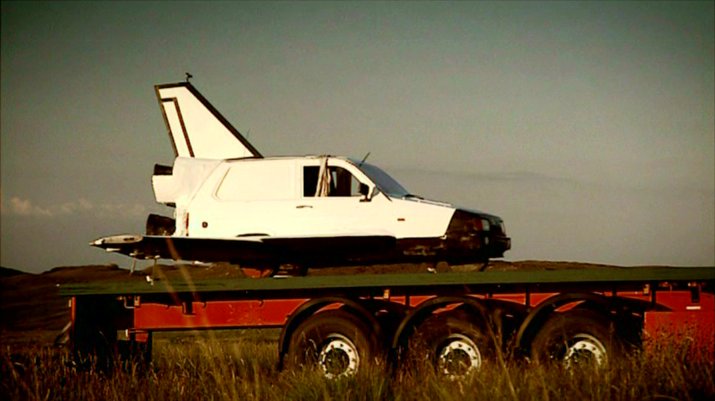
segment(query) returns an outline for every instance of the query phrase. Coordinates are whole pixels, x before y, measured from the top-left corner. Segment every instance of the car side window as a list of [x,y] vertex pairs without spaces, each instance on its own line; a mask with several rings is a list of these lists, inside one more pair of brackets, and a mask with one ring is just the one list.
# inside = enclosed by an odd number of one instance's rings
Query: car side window
[[319,166],[303,166],[303,197],[314,197],[316,193],[318,181]]
[[347,170],[341,167],[330,167],[331,181],[329,196],[346,197],[359,196],[359,181]]
[[[328,166],[330,184],[328,192],[328,197],[347,197],[360,196],[359,190],[360,182],[347,170],[338,166]],[[312,197],[316,196],[319,179],[320,166],[303,166],[303,197]]]

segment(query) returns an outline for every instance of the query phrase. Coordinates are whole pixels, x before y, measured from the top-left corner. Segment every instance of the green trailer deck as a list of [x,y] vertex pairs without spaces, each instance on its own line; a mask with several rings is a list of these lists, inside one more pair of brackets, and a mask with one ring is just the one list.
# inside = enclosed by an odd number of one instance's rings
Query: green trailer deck
[[605,267],[599,268],[543,270],[432,273],[339,275],[251,279],[239,278],[224,279],[218,278],[192,280],[189,276],[176,278],[155,280],[153,284],[145,280],[67,284],[60,286],[60,294],[66,296],[101,295],[131,295],[177,293],[255,292],[296,291],[329,291],[391,288],[416,291],[458,286],[466,286],[476,291],[504,292],[527,288],[552,291],[568,288],[587,287],[591,289],[606,289],[616,286],[620,288],[639,288],[649,283],[715,282],[715,267]]

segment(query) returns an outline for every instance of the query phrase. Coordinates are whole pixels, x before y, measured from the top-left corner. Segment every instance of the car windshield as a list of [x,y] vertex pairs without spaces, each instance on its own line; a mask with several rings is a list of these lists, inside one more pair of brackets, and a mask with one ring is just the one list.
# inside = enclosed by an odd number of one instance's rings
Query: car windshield
[[401,198],[409,195],[409,192],[398,182],[383,170],[376,166],[366,163],[361,163],[358,161],[352,160],[355,165],[376,184],[380,191],[388,195],[388,196]]

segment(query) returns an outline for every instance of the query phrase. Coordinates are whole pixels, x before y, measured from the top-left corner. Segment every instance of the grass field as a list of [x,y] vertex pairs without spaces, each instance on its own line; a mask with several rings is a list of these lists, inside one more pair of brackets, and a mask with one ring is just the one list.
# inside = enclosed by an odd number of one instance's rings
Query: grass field
[[461,381],[451,381],[439,376],[428,366],[411,366],[389,373],[383,367],[375,366],[352,377],[331,381],[326,380],[316,370],[277,370],[277,332],[261,330],[249,332],[201,332],[181,335],[173,334],[158,334],[154,340],[154,360],[148,368],[133,364],[108,373],[76,369],[65,350],[26,342],[4,345],[0,355],[0,398],[13,400],[362,400],[706,400],[715,398],[715,382],[712,362],[689,361],[688,356],[674,348],[661,349],[648,354],[642,353],[616,361],[606,369],[571,372],[557,366],[539,366],[523,362],[508,362],[490,361],[480,371]]

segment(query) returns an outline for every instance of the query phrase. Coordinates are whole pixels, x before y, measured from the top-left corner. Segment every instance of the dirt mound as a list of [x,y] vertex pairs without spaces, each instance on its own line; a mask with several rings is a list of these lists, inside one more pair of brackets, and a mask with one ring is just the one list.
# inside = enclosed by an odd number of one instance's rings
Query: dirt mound
[[0,338],[5,339],[8,331],[47,330],[60,330],[69,320],[69,311],[66,301],[59,296],[56,281],[40,275],[28,274],[19,274],[0,278],[0,324]]
[[239,266],[227,263],[214,263],[212,264],[187,264],[165,265],[160,264],[155,267],[150,266],[142,270],[141,274],[148,275],[153,275],[161,279],[165,277],[170,279],[175,278],[184,278],[191,277],[192,280],[199,280],[211,278],[241,278],[245,277]]
[[0,276],[0,338],[4,341],[25,332],[59,332],[67,323],[70,319],[70,312],[67,299],[59,296],[58,286],[65,283],[78,283],[111,280],[144,279],[137,276],[130,277],[128,271],[119,268],[115,265],[94,265],[84,266],[57,267],[41,274],[20,273]]
[[618,267],[608,265],[577,262],[528,261],[518,261],[514,262],[497,260],[491,262],[485,267],[481,264],[469,264],[449,266],[432,263],[408,264],[403,263],[397,264],[386,264],[367,266],[356,266],[334,267],[315,269],[309,269],[309,275],[319,275],[382,274],[413,273],[418,273],[433,272],[442,273],[451,271],[464,272],[495,271],[505,271],[528,270],[532,271],[547,270],[576,269],[587,269],[611,267]]
[[23,272],[15,269],[14,269],[0,266],[0,277],[9,277],[24,274],[27,274]]

